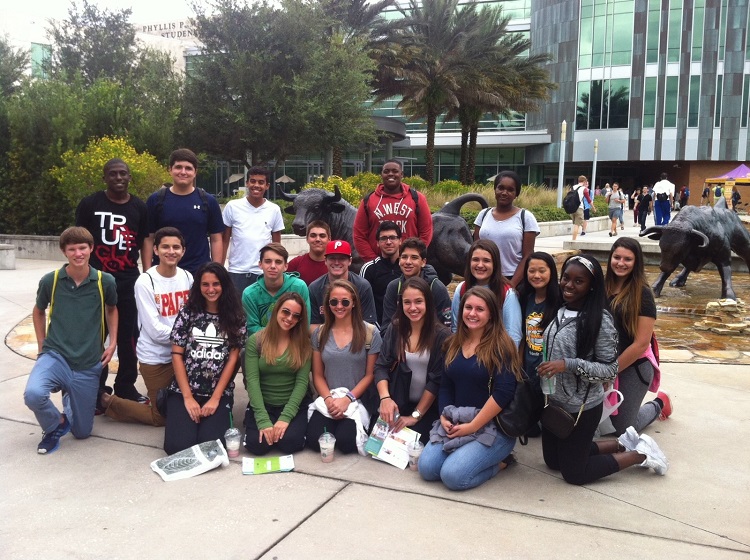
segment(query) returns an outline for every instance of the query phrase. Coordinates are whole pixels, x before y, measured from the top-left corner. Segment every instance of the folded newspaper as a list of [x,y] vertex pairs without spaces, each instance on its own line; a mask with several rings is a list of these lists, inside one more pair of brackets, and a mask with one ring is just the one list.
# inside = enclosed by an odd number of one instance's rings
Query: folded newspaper
[[388,463],[401,469],[405,469],[408,464],[409,457],[406,445],[419,439],[421,434],[406,427],[397,432],[393,432],[387,423],[380,416],[371,432],[370,436],[365,446],[365,451],[376,459]]
[[173,481],[193,477],[221,466],[228,466],[230,462],[223,444],[218,439],[213,441],[205,442],[155,461],[151,463],[152,470],[159,474],[164,481]]

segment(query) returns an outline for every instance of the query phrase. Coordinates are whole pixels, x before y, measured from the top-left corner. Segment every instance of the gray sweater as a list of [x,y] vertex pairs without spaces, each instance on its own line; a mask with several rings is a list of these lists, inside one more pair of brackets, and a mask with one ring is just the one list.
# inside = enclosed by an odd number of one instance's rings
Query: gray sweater
[[555,394],[550,396],[550,400],[576,416],[584,399],[590,382],[591,386],[585,402],[584,410],[591,409],[603,401],[603,390],[602,383],[614,380],[618,370],[617,354],[618,337],[611,314],[606,310],[601,318],[601,324],[595,347],[595,351],[584,357],[576,357],[576,349],[578,317],[562,320],[565,309],[564,305],[558,313],[557,318],[548,325],[543,335],[549,361],[563,359],[565,363],[565,371],[557,375]]

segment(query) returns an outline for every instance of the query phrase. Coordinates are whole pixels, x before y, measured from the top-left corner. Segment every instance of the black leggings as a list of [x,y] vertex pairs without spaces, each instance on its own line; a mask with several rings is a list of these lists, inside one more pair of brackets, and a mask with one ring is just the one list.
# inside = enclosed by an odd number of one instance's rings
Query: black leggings
[[308,448],[316,451],[320,451],[318,439],[325,431],[333,434],[336,439],[335,450],[344,454],[357,452],[356,440],[357,434],[355,421],[348,418],[337,420],[325,416],[316,410],[309,419],[307,427],[306,444]]
[[610,475],[619,471],[619,467],[612,454],[600,455],[597,445],[593,441],[594,434],[601,418],[603,407],[602,403],[591,409],[586,410],[582,413],[578,422],[567,439],[560,439],[542,427],[542,444],[544,461],[550,469],[560,471],[565,481],[575,485],[583,485]]
[[[264,455],[273,450],[285,454],[290,454],[300,451],[304,448],[307,425],[307,412],[309,401],[303,401],[296,416],[289,423],[284,435],[277,443],[271,445],[264,439],[259,443],[259,431],[252,406],[248,405],[245,417],[245,447],[253,455]],[[272,423],[276,423],[283,411],[284,406],[278,406],[264,405]]]
[[[233,398],[222,395],[216,411],[213,415],[203,418],[197,423],[191,419],[184,405],[183,395],[179,393],[170,393],[167,402],[167,415],[165,428],[164,451],[169,455],[191,447],[197,444],[218,439],[225,445],[224,435],[230,424],[230,414],[233,404]],[[194,394],[195,399],[201,407],[211,398]]]

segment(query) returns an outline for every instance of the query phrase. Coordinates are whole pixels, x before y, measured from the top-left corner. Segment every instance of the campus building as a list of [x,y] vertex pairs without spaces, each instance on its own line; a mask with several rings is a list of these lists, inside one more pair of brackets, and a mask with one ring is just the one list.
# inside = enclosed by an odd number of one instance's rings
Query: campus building
[[[678,187],[689,183],[693,197],[698,196],[705,178],[718,176],[749,160],[748,125],[750,91],[750,2],[746,0],[487,0],[493,4],[501,4],[512,19],[508,29],[530,37],[533,52],[551,53],[553,60],[548,66],[551,81],[558,85],[538,112],[498,119],[487,116],[479,126],[476,179],[480,183],[503,169],[514,169],[529,182],[557,186],[562,122],[566,122],[564,182],[571,184],[580,173],[591,177],[596,159],[596,185],[618,180],[627,191],[638,185],[654,183],[664,171]],[[425,174],[426,124],[408,121],[397,107],[398,98],[371,107],[382,143],[365,152],[360,148],[347,151],[344,157],[344,175],[378,168],[388,156],[403,159],[406,175]],[[139,39],[171,51],[178,61],[177,65],[189,73],[191,57],[200,51],[185,20],[137,26]],[[457,178],[460,152],[460,127],[458,122],[438,121],[435,159],[437,180]],[[302,154],[286,160],[281,171],[301,185],[314,176],[326,173],[331,154]],[[226,162],[218,165],[214,192],[231,189],[230,176],[241,186],[242,170],[237,164]],[[32,44],[32,68],[41,68],[33,62],[44,55],[44,44]],[[394,9],[386,17],[400,17]]]

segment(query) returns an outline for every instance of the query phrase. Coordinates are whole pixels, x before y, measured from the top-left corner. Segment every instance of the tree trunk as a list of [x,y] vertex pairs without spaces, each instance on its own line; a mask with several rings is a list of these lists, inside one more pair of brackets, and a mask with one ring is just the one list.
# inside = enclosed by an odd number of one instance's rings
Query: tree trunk
[[468,125],[462,122],[461,125],[461,145],[459,171],[460,169],[459,178],[460,182],[465,185],[471,184],[468,180],[467,166],[468,156],[468,143],[469,129]]
[[434,171],[434,145],[436,129],[437,111],[431,108],[432,109],[428,109],[427,120],[426,155],[425,156],[426,162],[425,179],[430,184],[434,184],[434,180],[435,176]]
[[478,121],[476,121],[470,126],[469,149],[468,162],[466,176],[467,174],[467,182],[464,184],[471,184],[475,182],[476,148],[477,150]]
[[333,175],[343,177],[343,157],[344,155],[342,147],[338,145],[333,147],[332,174]]

